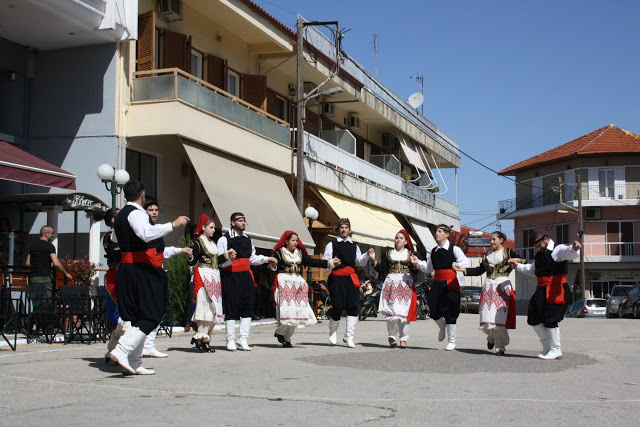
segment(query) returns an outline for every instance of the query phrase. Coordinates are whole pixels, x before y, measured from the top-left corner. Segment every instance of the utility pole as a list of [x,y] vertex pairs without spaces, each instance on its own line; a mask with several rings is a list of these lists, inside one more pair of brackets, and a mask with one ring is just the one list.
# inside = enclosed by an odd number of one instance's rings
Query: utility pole
[[584,244],[584,233],[583,214],[582,201],[581,180],[578,174],[576,186],[578,201],[578,213],[579,229],[578,233],[581,246],[580,253],[580,266],[581,276],[582,298],[586,298],[586,276],[584,260],[584,253],[585,249]]
[[297,176],[296,195],[297,207],[302,215],[304,212],[304,180],[303,176],[304,170],[303,164],[304,158],[304,115],[305,111],[303,74],[304,26],[302,16],[298,15],[297,22],[297,93],[296,137],[297,161]]

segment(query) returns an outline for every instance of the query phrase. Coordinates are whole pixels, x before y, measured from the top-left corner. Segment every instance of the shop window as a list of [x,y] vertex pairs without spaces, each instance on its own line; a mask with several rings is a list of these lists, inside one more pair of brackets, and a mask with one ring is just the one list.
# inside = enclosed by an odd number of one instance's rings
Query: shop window
[[157,199],[157,161],[156,157],[150,155],[127,149],[126,152],[126,170],[129,174],[131,180],[136,180],[142,182],[145,186],[146,199]]

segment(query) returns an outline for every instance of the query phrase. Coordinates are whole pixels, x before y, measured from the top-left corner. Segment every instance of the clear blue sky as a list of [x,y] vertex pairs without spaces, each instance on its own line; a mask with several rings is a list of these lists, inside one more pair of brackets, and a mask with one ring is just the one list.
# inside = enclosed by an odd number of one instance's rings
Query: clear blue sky
[[[424,115],[458,143],[462,151],[495,170],[499,170],[612,123],[635,133],[640,133],[640,1],[627,0],[453,1],[365,1],[253,0],[286,25],[295,29],[296,15],[290,12],[299,13],[308,20],[339,21],[342,28],[351,30],[344,35],[343,50],[373,73],[374,68],[373,33],[379,35],[378,78],[405,99],[421,87],[409,77],[418,73],[424,76]],[[458,173],[458,199],[462,224],[493,231],[499,201],[516,197],[514,183],[479,166],[463,155]],[[442,197],[454,200],[454,174],[446,174],[450,192]],[[513,238],[513,221],[502,221],[502,230]]]

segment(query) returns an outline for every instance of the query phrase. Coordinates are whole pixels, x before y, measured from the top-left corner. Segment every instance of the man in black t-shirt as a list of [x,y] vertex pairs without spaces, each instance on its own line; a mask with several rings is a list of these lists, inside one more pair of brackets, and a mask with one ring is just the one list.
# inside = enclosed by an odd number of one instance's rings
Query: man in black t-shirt
[[29,276],[29,284],[45,284],[49,292],[52,293],[51,268],[52,265],[59,271],[63,273],[70,281],[73,277],[66,271],[60,262],[56,254],[56,250],[54,246],[51,242],[54,236],[54,231],[51,226],[46,225],[41,228],[39,240],[32,245],[29,251],[26,262],[26,266],[31,268]]

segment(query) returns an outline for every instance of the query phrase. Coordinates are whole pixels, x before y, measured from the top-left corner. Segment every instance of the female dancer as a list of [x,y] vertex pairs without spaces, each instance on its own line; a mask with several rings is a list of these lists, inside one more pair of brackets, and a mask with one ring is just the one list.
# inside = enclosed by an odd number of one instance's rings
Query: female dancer
[[195,266],[193,281],[196,306],[192,319],[198,324],[197,332],[193,337],[191,343],[195,345],[197,349],[207,352],[216,352],[210,345],[214,325],[224,322],[222,306],[220,272],[217,265],[226,261],[235,259],[236,252],[232,249],[222,254],[218,254],[217,246],[212,239],[215,229],[215,223],[208,216],[203,214],[198,221],[199,236],[192,246],[193,253],[189,261],[190,266]]
[[479,276],[488,273],[480,296],[479,305],[480,327],[487,336],[487,346],[489,350],[495,348],[496,354],[503,356],[509,343],[509,335],[507,329],[515,329],[515,290],[509,279],[509,275],[513,269],[508,262],[510,258],[521,259],[516,252],[503,246],[506,236],[497,230],[491,233],[491,249],[484,255],[480,266],[475,268],[463,268],[457,263],[453,263],[454,270],[462,272],[467,276]]
[[276,272],[274,287],[274,301],[276,305],[276,312],[278,325],[274,335],[285,348],[292,348],[291,339],[296,327],[304,327],[317,323],[315,316],[308,302],[308,285],[301,275],[303,266],[330,268],[340,264],[340,260],[335,257],[331,260],[314,259],[308,256],[306,249],[296,233],[292,231],[285,231],[277,244],[273,247],[275,261],[270,261],[270,269]]
[[414,251],[408,232],[403,229],[398,232],[395,237],[395,248],[383,253],[382,261],[378,263],[375,258],[375,252],[371,251],[370,256],[373,261],[374,269],[381,274],[387,274],[385,279],[379,304],[378,312],[387,316],[387,326],[389,334],[388,340],[391,348],[397,347],[396,337],[399,335],[400,344],[398,348],[405,349],[409,328],[409,322],[416,320],[417,296],[412,275],[419,271],[411,262],[410,258]]

